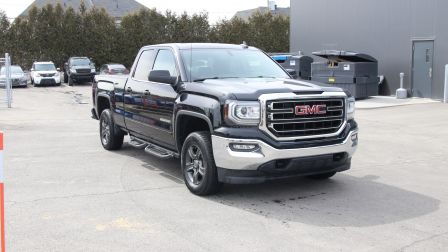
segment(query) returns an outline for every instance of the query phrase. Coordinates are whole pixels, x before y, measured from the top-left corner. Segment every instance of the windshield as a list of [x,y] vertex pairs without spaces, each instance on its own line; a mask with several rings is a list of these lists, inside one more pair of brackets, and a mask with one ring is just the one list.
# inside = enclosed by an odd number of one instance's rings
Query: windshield
[[120,65],[109,65],[110,73],[115,74],[127,74],[130,72],[124,67],[126,66]]
[[257,50],[243,49],[192,49],[190,50],[182,50],[181,52],[186,71],[192,81],[200,81],[206,79],[231,78],[290,78],[284,70],[280,67],[269,57],[262,52]]
[[71,59],[70,64],[74,66],[86,66],[90,65],[91,62],[90,61],[88,58],[73,58],[75,59]]
[[114,64],[116,65],[109,65],[109,68],[112,69],[122,70],[126,69],[124,65]]
[[[23,71],[20,66],[11,66],[11,74],[23,74]],[[6,68],[4,67],[2,67],[0,71],[1,76],[6,74]]]
[[54,65],[55,64],[35,64],[35,71],[55,71],[56,69]]

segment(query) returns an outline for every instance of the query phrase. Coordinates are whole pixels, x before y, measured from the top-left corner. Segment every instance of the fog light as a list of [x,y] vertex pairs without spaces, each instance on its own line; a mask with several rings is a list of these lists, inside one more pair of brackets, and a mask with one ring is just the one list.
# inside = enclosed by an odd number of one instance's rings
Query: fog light
[[258,145],[256,144],[231,144],[230,147],[232,150],[239,151],[252,151],[257,149],[258,147]]
[[351,139],[352,141],[356,141],[358,139],[358,135],[359,134],[356,133],[352,134]]

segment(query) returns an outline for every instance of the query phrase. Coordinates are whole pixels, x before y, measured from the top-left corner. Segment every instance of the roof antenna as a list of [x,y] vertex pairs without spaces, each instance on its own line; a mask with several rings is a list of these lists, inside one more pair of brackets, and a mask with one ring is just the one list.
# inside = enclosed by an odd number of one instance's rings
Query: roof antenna
[[242,41],[244,42],[240,45],[245,49],[247,49],[249,47],[246,42],[247,41]]

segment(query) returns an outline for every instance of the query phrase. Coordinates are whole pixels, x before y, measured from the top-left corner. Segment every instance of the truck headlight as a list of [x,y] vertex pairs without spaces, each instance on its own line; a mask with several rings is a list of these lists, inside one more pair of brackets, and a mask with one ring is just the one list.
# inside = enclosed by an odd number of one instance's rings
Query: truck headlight
[[347,101],[346,110],[347,118],[348,120],[353,119],[354,119],[355,109],[355,99],[354,97],[350,97],[345,101]]
[[74,69],[70,69],[71,74],[72,73],[76,73],[76,70]]
[[34,76],[39,77],[41,76],[39,73],[35,73],[37,74]]
[[255,125],[259,124],[260,120],[260,102],[240,101],[228,101],[225,105],[224,114],[225,118],[236,124],[245,125]]

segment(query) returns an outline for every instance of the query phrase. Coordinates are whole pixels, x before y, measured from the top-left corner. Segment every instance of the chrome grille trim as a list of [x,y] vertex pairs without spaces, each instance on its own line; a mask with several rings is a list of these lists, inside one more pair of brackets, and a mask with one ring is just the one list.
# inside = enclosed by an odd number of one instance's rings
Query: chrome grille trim
[[[292,93],[283,93],[265,94],[260,96],[259,100],[261,107],[261,118],[259,126],[260,130],[261,130],[273,138],[280,141],[284,141],[330,137],[339,135],[344,129],[347,123],[346,114],[344,110],[344,104],[346,104],[347,95],[343,92],[324,92],[321,94],[303,95],[299,95]],[[327,118],[324,116],[320,117],[302,118],[279,119],[271,120],[272,116],[280,114],[294,113],[294,109],[275,109],[273,103],[283,103],[286,101],[294,102],[309,101],[335,101],[335,99],[341,99],[342,103],[342,106],[337,106],[331,107],[326,111],[336,111],[341,110],[342,115],[337,115],[335,119],[340,118],[340,126],[334,126],[326,127],[319,129],[310,129],[310,131],[319,131],[331,130],[332,132],[323,134],[295,136],[276,136],[270,129],[273,124],[278,123],[286,124],[295,123],[311,123],[317,119],[318,121],[322,122],[328,119],[333,119],[333,117]],[[294,132],[300,132],[301,129],[294,129]]]

